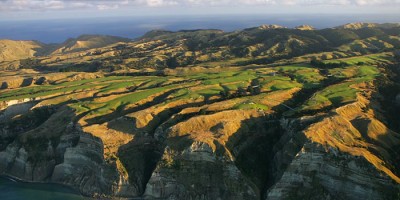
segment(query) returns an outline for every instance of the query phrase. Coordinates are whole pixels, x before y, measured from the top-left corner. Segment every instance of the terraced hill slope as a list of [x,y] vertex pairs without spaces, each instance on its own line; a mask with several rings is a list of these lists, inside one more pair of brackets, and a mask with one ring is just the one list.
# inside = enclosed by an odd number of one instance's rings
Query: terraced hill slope
[[[333,51],[318,51],[274,59],[265,63],[256,61],[272,58],[277,52],[262,56],[227,56],[223,58],[208,45],[216,45],[218,38],[230,37],[220,48],[233,48],[229,41],[240,38],[239,34],[263,31],[257,28],[227,34],[217,30],[182,31],[175,33],[160,31],[151,32],[141,40],[101,49],[102,53],[86,54],[99,49],[66,54],[56,62],[51,56],[38,58],[43,65],[29,69],[1,72],[3,88],[0,94],[0,172],[31,181],[56,182],[74,187],[87,196],[156,199],[395,199],[400,195],[400,140],[398,114],[400,110],[400,74],[395,42],[391,43],[393,47],[376,45],[379,53],[342,51],[343,44]],[[196,60],[205,55],[210,57],[216,53],[217,60],[203,59],[185,66],[165,67],[162,63],[157,67],[148,67],[152,59],[167,59],[169,64],[181,62],[181,56],[196,56]],[[72,68],[63,64],[63,59],[70,61],[97,59],[99,66],[112,66],[113,70],[101,67],[92,69],[85,61]],[[254,44],[270,45],[267,40],[257,41],[257,37],[249,37],[246,44],[250,50]],[[143,67],[128,68],[125,64],[142,60]],[[286,30],[291,34],[310,34],[309,30]],[[193,49],[187,49],[187,40],[195,40]],[[115,52],[124,57],[116,64]],[[54,68],[71,72],[45,71]],[[176,60],[169,60],[173,54]],[[291,36],[292,41],[299,41]]]

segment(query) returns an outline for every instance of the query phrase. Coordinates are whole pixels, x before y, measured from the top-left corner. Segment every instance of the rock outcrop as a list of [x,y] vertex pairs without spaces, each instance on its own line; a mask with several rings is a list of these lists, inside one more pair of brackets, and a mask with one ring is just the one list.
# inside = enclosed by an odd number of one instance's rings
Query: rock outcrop
[[308,25],[302,25],[295,27],[295,29],[302,30],[314,30],[316,29],[312,26]]
[[377,199],[394,199],[398,194],[397,185],[388,176],[378,171],[367,161],[363,158],[343,153],[333,148],[326,149],[321,145],[314,143],[308,141],[297,155],[286,169],[282,176],[267,192],[265,198],[269,200],[284,199]]
[[[107,194],[111,193],[111,185],[106,178],[106,173],[103,155],[103,145],[101,140],[89,134],[83,132],[79,126],[69,121],[72,119],[73,115],[69,108],[61,107],[42,124],[28,131],[20,130],[19,132],[12,129],[12,127],[6,127],[2,129],[1,135],[4,139],[11,138],[12,143],[6,145],[5,150],[0,152],[0,173],[4,173],[27,181],[44,182],[55,182],[71,186],[78,189],[81,193],[92,196],[96,194]],[[51,130],[51,134],[47,134]]]
[[[103,145],[100,139],[94,137],[89,134],[80,132],[74,137],[74,133],[66,135],[61,138],[61,142],[57,149],[60,152],[65,152],[61,153],[62,159],[61,163],[55,166],[50,181],[75,186],[79,186],[79,190],[86,195],[95,195],[99,194],[110,193],[111,189],[111,185],[105,177],[106,170],[104,166],[103,153]],[[78,139],[77,145],[69,147],[68,146],[72,141]]]
[[191,145],[182,151],[178,152],[167,147],[163,155],[163,159],[158,165],[147,184],[144,196],[147,199],[237,199],[259,199],[259,193],[255,187],[246,178],[232,161],[217,155],[207,143],[199,142],[193,142]]

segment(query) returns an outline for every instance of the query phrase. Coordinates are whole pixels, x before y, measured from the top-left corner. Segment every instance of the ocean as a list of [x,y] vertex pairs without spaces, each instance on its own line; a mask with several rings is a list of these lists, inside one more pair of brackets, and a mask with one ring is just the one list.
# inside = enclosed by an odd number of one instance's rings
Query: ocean
[[194,29],[220,29],[226,31],[232,31],[240,29],[258,26],[264,24],[276,24],[292,28],[299,25],[306,24],[311,25],[319,29],[328,28],[352,22],[398,22],[398,16],[384,15],[335,15],[329,14],[314,15],[299,14],[295,15],[285,14],[260,14],[256,15],[240,15],[184,16],[149,16],[145,17],[135,16],[118,17],[96,18],[72,19],[29,20],[22,21],[14,20],[0,20],[0,39],[27,40],[37,40],[46,43],[60,43],[69,38],[76,37],[83,34],[94,34],[111,35],[125,37],[133,39],[141,36],[148,31],[156,29],[163,29],[172,31]]
[[3,200],[83,200],[87,199],[75,191],[68,187],[56,184],[36,183],[31,183],[16,181],[12,179],[6,177],[0,176],[0,199]]

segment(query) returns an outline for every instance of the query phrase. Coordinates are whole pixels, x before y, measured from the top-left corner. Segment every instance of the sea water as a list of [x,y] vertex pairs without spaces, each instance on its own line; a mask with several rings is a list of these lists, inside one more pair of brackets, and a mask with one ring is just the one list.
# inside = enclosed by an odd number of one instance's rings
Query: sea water
[[161,29],[172,31],[194,29],[220,29],[226,31],[232,31],[240,29],[259,26],[263,24],[276,24],[291,28],[299,25],[306,24],[311,25],[318,29],[328,28],[352,22],[398,22],[398,16],[386,15],[382,14],[378,15],[364,15],[360,14],[344,15],[332,15],[328,14],[315,16],[316,15],[296,14],[258,14],[256,15],[223,15],[199,16],[195,15],[191,16],[137,16],[115,17],[67,19],[27,20],[14,20],[0,19],[0,39],[27,40],[37,40],[46,43],[59,43],[63,42],[67,39],[77,37],[83,34],[97,34],[119,36],[134,39],[139,37],[150,30]]
[[0,177],[0,200],[85,200],[85,198],[76,191],[68,187],[57,184],[39,183],[31,183],[18,181],[5,177]]

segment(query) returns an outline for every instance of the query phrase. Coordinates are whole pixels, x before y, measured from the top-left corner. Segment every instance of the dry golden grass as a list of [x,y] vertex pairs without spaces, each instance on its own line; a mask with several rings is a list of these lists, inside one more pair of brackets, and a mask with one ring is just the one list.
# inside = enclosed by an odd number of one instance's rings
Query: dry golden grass
[[[385,125],[375,118],[374,114],[368,109],[368,105],[371,105],[368,99],[360,95],[357,96],[358,101],[341,107],[336,109],[334,115],[327,117],[320,122],[313,124],[303,132],[311,140],[318,143],[335,147],[341,151],[356,156],[362,156],[377,168],[385,173],[398,183],[400,183],[400,178],[394,174],[385,162],[392,159],[388,153],[393,146],[400,143],[400,135],[388,129]],[[371,151],[368,149],[375,149],[378,151]],[[373,152],[379,152],[379,156],[375,153]]]
[[4,40],[0,40],[0,62],[5,61],[10,61],[28,58],[34,56],[37,51],[36,49],[39,49],[43,47],[40,43],[33,41],[24,41]]
[[[281,90],[268,93],[266,94],[268,95],[264,96],[260,99],[260,103],[267,106],[271,108],[279,105],[285,101],[291,99],[295,93],[296,94],[299,90],[300,92],[301,88],[291,88],[293,89],[285,90]],[[258,98],[256,95],[254,98]]]
[[[117,154],[119,147],[125,144],[126,144],[134,138],[134,135],[108,128],[108,123],[103,123],[105,124],[97,124],[89,126],[83,127],[83,131],[91,134],[99,138],[103,141],[104,149],[104,156],[105,158],[109,158],[110,156],[114,156]],[[127,124],[130,121],[126,121]]]
[[177,124],[171,127],[171,128],[168,132],[168,137],[172,137],[189,136],[192,140],[203,142],[208,144],[215,152],[216,148],[214,141],[215,140],[224,146],[228,141],[232,135],[238,132],[238,130],[242,128],[242,121],[252,118],[256,118],[264,115],[256,110],[228,110],[209,115],[202,115],[190,118],[186,121]]

